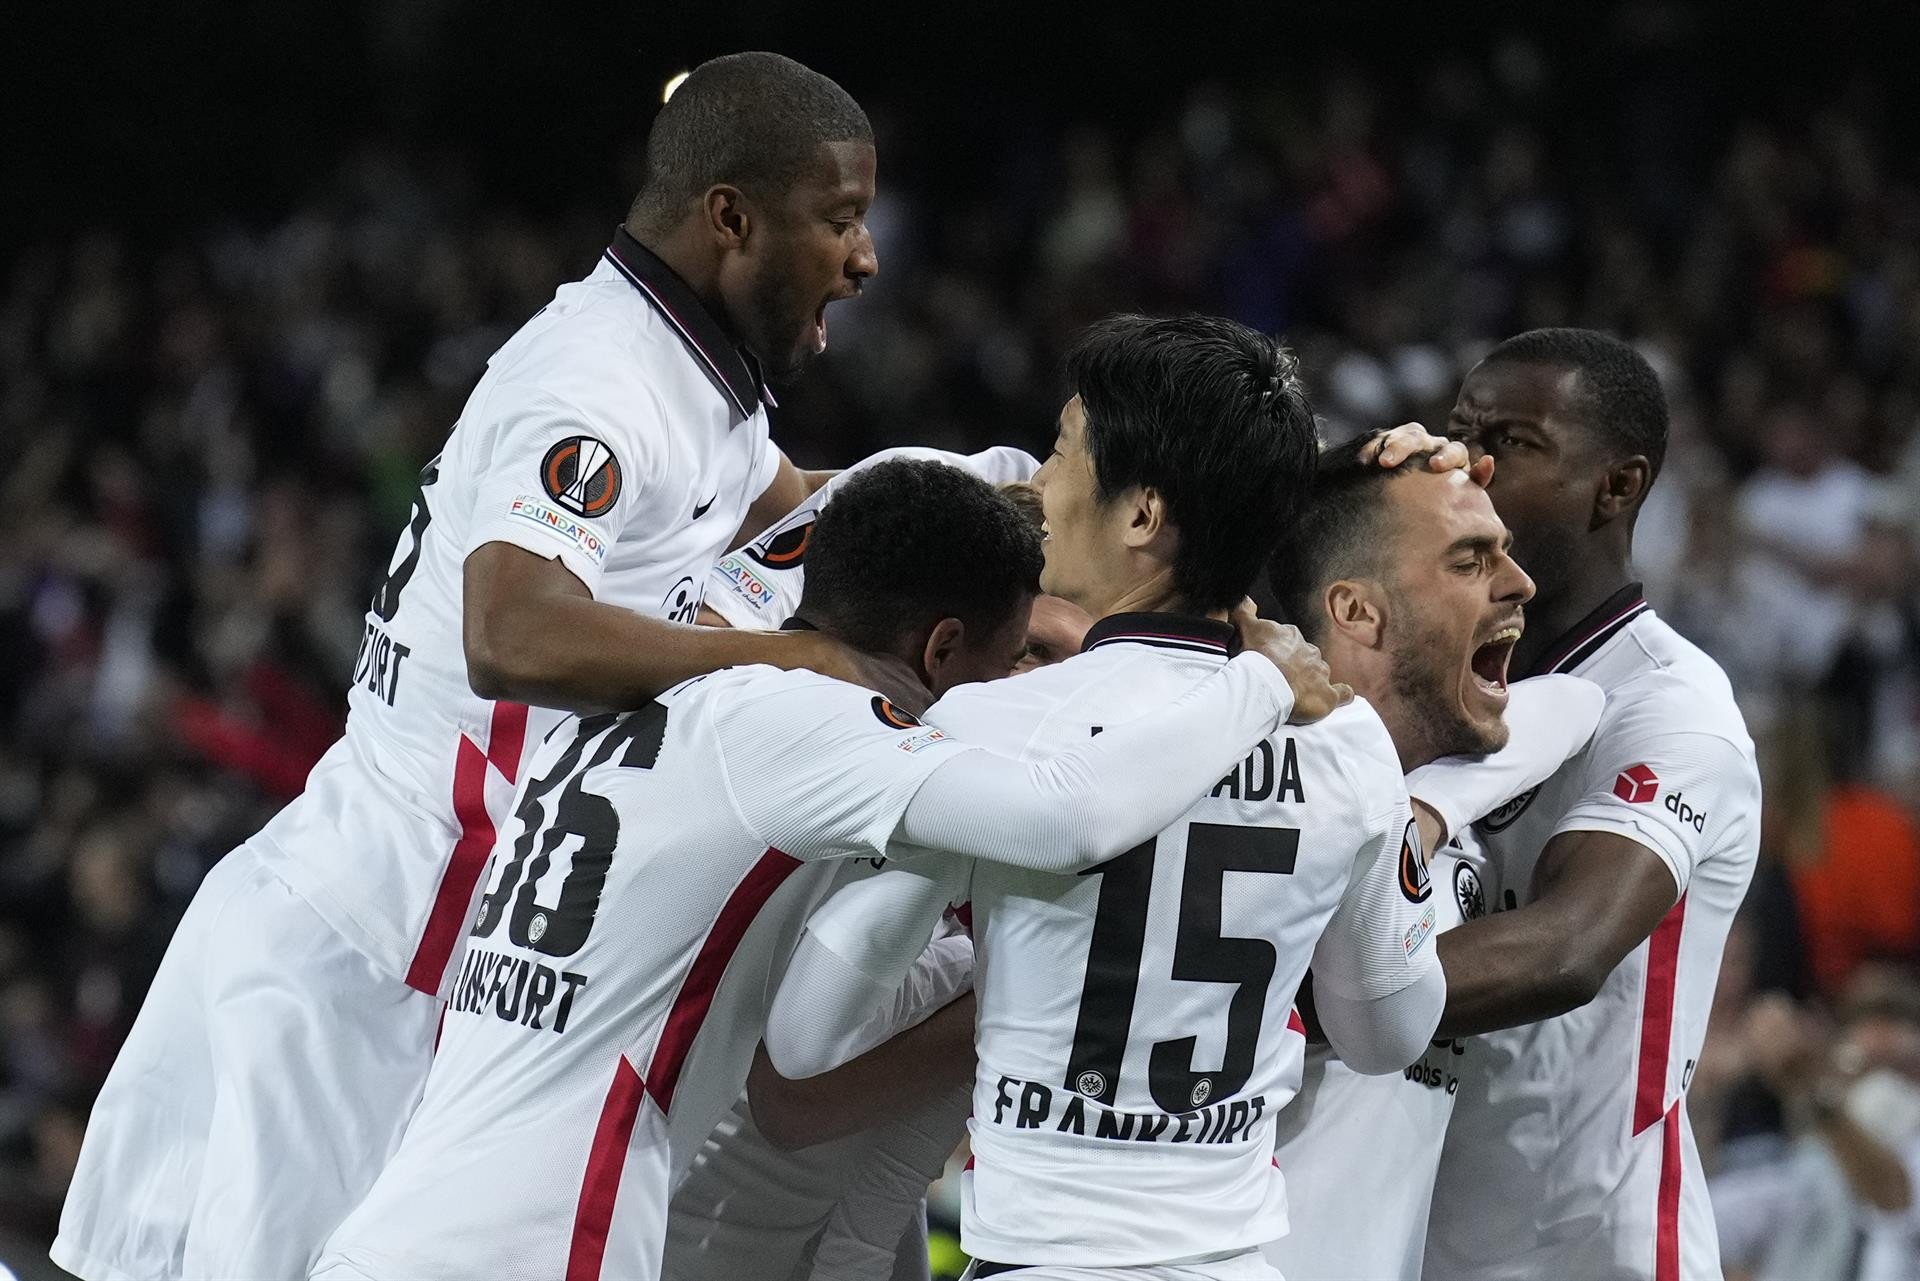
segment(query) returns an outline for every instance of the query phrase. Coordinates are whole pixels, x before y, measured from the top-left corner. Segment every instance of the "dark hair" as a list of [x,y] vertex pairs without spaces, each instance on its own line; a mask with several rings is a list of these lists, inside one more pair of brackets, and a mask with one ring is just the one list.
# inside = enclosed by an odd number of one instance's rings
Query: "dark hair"
[[1391,469],[1360,460],[1363,447],[1379,433],[1369,433],[1321,453],[1308,491],[1268,567],[1269,584],[1283,620],[1297,626],[1308,639],[1318,641],[1328,624],[1319,598],[1328,584],[1342,579],[1380,576],[1389,543],[1386,530],[1387,508],[1380,491],[1397,476],[1426,468],[1431,452],[1415,454]]
[[1621,458],[1637,454],[1646,457],[1655,476],[1664,460],[1669,426],[1669,412],[1663,389],[1652,366],[1630,344],[1600,331],[1576,328],[1546,328],[1525,332],[1504,341],[1491,350],[1483,361],[1558,366],[1577,373],[1575,411],[1583,425]]
[[779,195],[809,174],[822,143],[872,141],[871,125],[861,107],[836,82],[780,54],[747,51],[712,59],[694,70],[659,111],[647,136],[644,182],[628,216],[636,228],[659,231],[677,221],[692,202],[717,183],[730,183],[751,194]]
[[872,465],[845,480],[819,514],[808,544],[800,613],[807,621],[830,628],[856,646],[874,652],[888,652],[906,636],[950,616],[960,619],[970,631],[991,632],[1003,624],[1024,598],[1038,594],[1042,557],[1040,532],[1003,493],[969,472],[937,461],[899,459]]
[[1198,315],[1169,319],[1120,314],[1095,324],[1080,336],[1066,360],[1069,378],[1086,414],[1086,438],[1100,495],[1110,499],[1131,485],[1151,487],[1161,495],[1180,538],[1172,585],[1195,612],[1229,607],[1246,595],[1290,518],[1312,472],[1318,442],[1311,408],[1293,356],[1282,344],[1232,320]]

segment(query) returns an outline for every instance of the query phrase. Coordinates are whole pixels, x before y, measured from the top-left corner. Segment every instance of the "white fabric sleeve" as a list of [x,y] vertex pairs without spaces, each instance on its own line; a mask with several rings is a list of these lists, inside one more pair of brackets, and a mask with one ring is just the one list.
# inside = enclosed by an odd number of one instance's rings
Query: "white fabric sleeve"
[[[1388,805],[1384,821],[1357,851],[1346,891],[1315,947],[1312,964],[1316,1003],[1324,992],[1365,1008],[1419,981],[1438,966],[1435,948],[1428,944],[1437,922],[1431,870],[1404,791]],[[1389,775],[1380,785],[1390,787],[1399,781]]]
[[1519,681],[1509,687],[1509,701],[1504,718],[1510,734],[1506,747],[1483,757],[1447,757],[1419,767],[1406,776],[1409,793],[1440,815],[1449,837],[1462,832],[1495,809],[1544,782],[1590,741],[1605,705],[1605,694],[1597,684],[1571,675],[1550,675]]
[[[898,458],[930,459],[963,468],[995,484],[1028,479],[1038,470],[1038,461],[1017,448],[998,446],[967,456],[924,447],[903,447],[884,450],[856,463],[832,477],[819,490],[745,546],[724,556],[710,568],[705,603],[735,628],[778,629],[798,607],[804,583],[804,554],[814,518],[847,478],[876,463]],[[772,479],[772,472],[754,493],[760,493]]]
[[773,1004],[764,1041],[772,1064],[783,1077],[794,1080],[818,1076],[852,1059],[867,1042],[879,1014],[888,1005],[893,985],[873,977],[836,954],[810,933],[802,936]]
[[1654,852],[1667,866],[1676,884],[1676,898],[1687,891],[1696,864],[1713,852],[1751,842],[1761,807],[1760,783],[1751,748],[1713,733],[1685,730],[1645,732],[1644,718],[1635,716],[1602,727],[1586,756],[1581,795],[1566,811],[1553,832],[1598,831],[1621,835]]
[[816,1251],[811,1276],[822,1280],[855,1277],[883,1278],[896,1275],[891,1269],[899,1242],[920,1213],[930,1183],[942,1173],[948,1159],[964,1137],[972,1105],[972,1082],[963,1082],[935,1096],[909,1114],[873,1127],[874,1140],[854,1179],[831,1214]]
[[1316,983],[1314,993],[1317,1016],[1332,1048],[1346,1065],[1364,1075],[1381,1075],[1400,1071],[1420,1058],[1431,1043],[1444,1010],[1447,990],[1444,972],[1438,964],[1430,966],[1409,985],[1387,995],[1369,999],[1353,999]]
[[610,548],[625,529],[643,517],[669,447],[665,415],[655,394],[642,384],[617,423],[604,414],[590,414],[554,396],[517,384],[496,387],[478,413],[490,428],[479,475],[473,477],[473,497],[461,559],[488,542],[506,542],[545,557],[558,559],[592,591],[597,589]]
[[971,988],[974,958],[973,940],[967,935],[959,934],[931,941],[891,992],[883,995],[863,1024],[845,1031],[837,1067],[877,1047],[922,1022]]
[[837,857],[881,857],[910,799],[943,760],[962,753],[978,756],[938,729],[926,726],[870,691],[809,672],[780,672],[764,668],[765,675],[738,685],[714,715],[722,781],[744,825],[766,845],[803,861]]
[[794,1080],[819,1074],[870,1048],[880,1011],[892,1008],[903,980],[922,957],[949,904],[969,893],[968,862],[946,854],[891,860],[879,871],[848,882],[816,909],[792,957],[771,1008],[764,1038],[770,1059],[780,1074]]
[[1259,740],[1273,733],[1292,711],[1292,692],[1278,668],[1261,654],[1243,652],[1172,704],[1090,738],[1084,745],[1041,762],[1018,763],[984,752],[947,758],[928,777],[902,815],[897,835],[912,844],[960,852],[974,857],[1050,873],[1072,873],[1113,857],[1165,829],[1209,791]]

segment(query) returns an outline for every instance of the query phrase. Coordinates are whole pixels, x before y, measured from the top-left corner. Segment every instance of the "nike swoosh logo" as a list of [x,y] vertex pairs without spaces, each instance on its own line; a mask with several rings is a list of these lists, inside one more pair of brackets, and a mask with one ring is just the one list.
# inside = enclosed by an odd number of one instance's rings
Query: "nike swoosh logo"
[[705,503],[699,504],[694,508],[692,515],[692,520],[697,520],[703,516],[712,506],[717,499],[717,491],[716,494],[708,499]]

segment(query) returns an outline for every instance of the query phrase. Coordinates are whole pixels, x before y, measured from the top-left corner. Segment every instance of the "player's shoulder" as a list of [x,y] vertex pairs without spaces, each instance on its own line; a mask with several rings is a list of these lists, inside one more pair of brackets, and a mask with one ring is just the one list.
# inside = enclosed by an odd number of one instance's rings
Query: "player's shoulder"
[[788,670],[762,664],[730,667],[686,683],[661,698],[671,706],[675,700],[700,707],[703,714],[739,730],[777,738],[825,740],[849,731],[892,732],[918,729],[924,722],[876,691],[806,669]]
[[1366,699],[1358,697],[1324,718],[1306,726],[1283,726],[1279,737],[1291,738],[1300,757],[1300,770],[1328,775],[1329,781],[1345,789],[1362,807],[1376,805],[1379,797],[1405,785],[1396,747],[1380,715]]
[[682,345],[623,281],[608,282],[591,277],[563,288],[553,303],[529,321],[490,361],[489,409],[498,414],[520,407],[562,406],[599,426],[666,426],[663,395],[681,375]]
[[1753,745],[1730,682],[1718,663],[1649,610],[1617,642],[1622,652],[1603,657],[1604,670],[1595,671],[1608,696],[1596,736],[1602,738],[1664,734],[1698,734],[1722,739],[1743,755],[1752,757]]
[[1065,705],[1098,674],[1093,669],[1094,654],[1086,654],[1005,678],[956,686],[945,693],[927,712],[926,720],[967,743],[993,748],[1003,754],[1018,754],[1053,713]]

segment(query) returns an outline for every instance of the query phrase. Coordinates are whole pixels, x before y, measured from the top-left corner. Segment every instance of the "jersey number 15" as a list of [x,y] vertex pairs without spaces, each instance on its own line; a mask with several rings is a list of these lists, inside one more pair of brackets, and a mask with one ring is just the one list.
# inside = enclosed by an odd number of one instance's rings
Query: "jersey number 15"
[[[1197,1072],[1192,1065],[1198,1037],[1188,1036],[1153,1044],[1148,1058],[1148,1087],[1157,1108],[1176,1115],[1241,1090],[1252,1075],[1277,951],[1267,939],[1222,937],[1222,888],[1227,872],[1291,874],[1295,868],[1300,834],[1298,829],[1189,823],[1171,979],[1238,985],[1230,1000],[1223,1063],[1219,1069]],[[1158,838],[1081,874],[1102,876],[1073,1045],[1065,1078],[1065,1087],[1108,1105],[1114,1104],[1136,1004]]]

